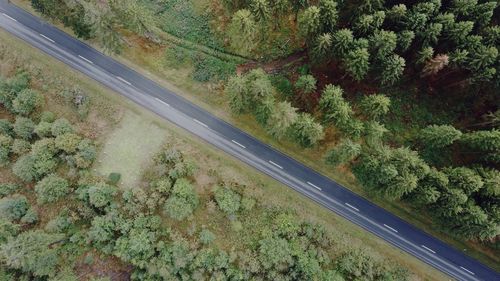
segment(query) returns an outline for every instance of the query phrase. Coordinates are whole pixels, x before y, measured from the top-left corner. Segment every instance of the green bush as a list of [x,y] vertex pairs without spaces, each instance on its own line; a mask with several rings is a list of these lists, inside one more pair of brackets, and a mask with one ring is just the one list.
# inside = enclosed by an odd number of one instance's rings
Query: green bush
[[42,121],[35,127],[34,132],[36,134],[41,138],[47,137],[51,136],[52,132],[52,123],[46,122],[47,121]]
[[52,174],[47,176],[40,181],[35,185],[35,190],[37,194],[37,199],[38,203],[42,204],[55,202],[63,197],[69,193],[69,184],[67,180],[58,176],[59,175]]
[[34,131],[35,125],[31,119],[25,117],[17,116],[13,127],[13,130],[17,136],[23,139],[27,140],[31,138]]
[[26,89],[22,91],[21,91],[13,101],[12,103],[13,111],[18,114],[26,116],[33,112],[35,109],[40,103],[42,99],[42,97],[36,92],[30,89]]
[[35,162],[36,164],[34,157],[31,155],[23,155],[15,162],[12,168],[13,173],[19,178],[24,181],[26,182],[30,182],[34,180],[38,177],[37,171],[35,167]]
[[241,197],[240,195],[229,188],[225,187],[220,187],[218,188],[217,188],[214,194],[215,195],[215,199],[220,209],[225,212],[229,214],[234,214],[239,211],[240,205]]
[[29,204],[25,196],[16,194],[0,199],[0,217],[5,218],[11,221],[18,220],[22,218],[26,213],[29,207]]
[[33,207],[32,207],[28,209],[25,215],[21,218],[20,222],[24,224],[32,224],[38,221],[38,214]]
[[67,119],[63,118],[59,118],[52,123],[51,131],[52,135],[56,137],[60,135],[68,133],[72,133],[74,131],[72,126],[70,122]]
[[44,122],[51,123],[55,121],[56,117],[54,113],[49,111],[43,111],[40,115],[40,122]]
[[10,194],[11,194],[21,188],[19,185],[11,183],[0,183],[0,197],[4,197]]
[[65,134],[58,135],[55,139],[55,147],[60,150],[61,150],[66,153],[71,154],[75,153],[81,141],[81,137],[76,134],[72,133],[63,133]]
[[78,150],[75,156],[76,166],[79,168],[87,168],[91,166],[95,159],[97,154],[97,151],[95,146],[92,142],[92,141],[88,139],[85,139],[80,142],[78,146]]
[[199,237],[199,239],[202,244],[209,244],[213,242],[214,239],[215,241],[215,234],[214,234],[210,231],[206,229],[204,229],[200,232]]
[[30,151],[31,147],[31,145],[28,141],[21,139],[15,139],[12,145],[12,152],[17,155],[21,155],[26,154]]
[[112,201],[117,192],[116,187],[107,184],[101,183],[100,184],[94,185],[89,187],[87,192],[88,192],[89,203],[95,207],[97,208],[101,208],[106,206],[110,204]]
[[178,179],[174,185],[171,196],[165,203],[164,208],[164,212],[170,217],[177,220],[182,220],[191,215],[198,204],[198,197],[193,187],[187,179]]
[[13,129],[13,125],[12,124],[9,120],[5,119],[0,119],[0,134],[2,134],[12,136]]

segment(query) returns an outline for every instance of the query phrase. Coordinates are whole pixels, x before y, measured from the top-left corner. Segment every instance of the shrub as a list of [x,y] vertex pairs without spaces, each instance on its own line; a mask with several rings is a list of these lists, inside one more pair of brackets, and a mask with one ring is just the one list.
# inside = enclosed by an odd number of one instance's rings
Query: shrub
[[217,188],[214,195],[215,195],[215,199],[220,209],[225,212],[229,214],[234,214],[239,210],[240,206],[241,196],[237,193],[230,189],[226,187],[220,187],[218,188]]
[[71,218],[66,215],[63,214],[56,217],[52,219],[45,225],[44,230],[50,233],[62,233],[67,231],[67,230],[72,224]]
[[55,138],[55,144],[56,148],[61,150],[69,154],[71,154],[75,153],[81,140],[81,137],[73,133],[67,133],[59,135]]
[[193,187],[188,180],[184,179],[178,179],[174,185],[172,191],[172,195],[165,203],[164,208],[164,212],[169,216],[174,219],[178,220],[182,220],[191,214],[198,205],[198,197]]
[[88,195],[90,204],[94,206],[94,207],[101,208],[106,206],[112,202],[114,196],[116,195],[117,191],[115,187],[107,184],[101,183],[100,184],[94,185],[89,187],[87,193],[88,191]]
[[71,124],[67,119],[63,118],[59,118],[52,123],[51,132],[53,136],[57,136],[68,133],[72,133],[73,132],[73,128]]
[[93,144],[91,140],[87,139],[83,139],[79,144],[78,147],[78,151],[76,155],[75,156],[76,166],[79,168],[88,168],[92,164],[96,157],[97,153],[96,148]]
[[31,155],[23,155],[15,162],[12,168],[13,173],[22,180],[26,182],[30,182],[37,178],[38,174],[35,168],[35,160],[33,156]]
[[28,115],[40,104],[42,98],[41,97],[38,93],[30,89],[26,89],[22,91],[21,91],[13,101],[12,103],[13,111],[18,114],[27,116]]
[[9,120],[5,119],[0,119],[0,134],[2,134],[12,136],[13,126],[11,122]]
[[[4,244],[9,238],[13,237],[19,233],[20,228],[19,226],[4,218],[0,218],[0,244]],[[1,273],[0,276],[0,280],[9,280],[7,279],[2,279]]]
[[121,174],[119,173],[111,172],[113,173],[110,173],[108,177],[108,181],[111,185],[115,185],[119,182],[121,178]]
[[52,131],[52,124],[48,122],[44,121],[41,121],[35,128],[34,130],[35,134],[36,134],[41,138],[47,137],[51,136]]
[[13,130],[17,136],[26,140],[31,138],[34,131],[35,126],[32,120],[28,118],[17,116],[13,128]]
[[41,113],[40,118],[40,122],[43,122],[50,123],[54,122],[56,117],[54,113],[49,111],[45,111]]
[[24,224],[32,224],[38,221],[38,213],[32,207],[30,208],[29,208],[24,216],[22,217],[20,222]]
[[163,194],[169,194],[170,191],[172,187],[172,183],[168,177],[164,177],[155,181],[153,184],[154,189],[159,192]]
[[16,154],[17,155],[21,155],[25,154],[29,152],[31,148],[31,144],[27,141],[22,139],[15,139],[12,145],[12,152]]
[[26,213],[29,207],[28,201],[25,196],[15,194],[14,196],[7,197],[0,199],[0,217],[5,218],[11,221],[18,220],[22,218]]
[[4,197],[10,194],[19,189],[20,189],[20,186],[16,184],[10,183],[0,183],[0,197]]
[[40,181],[35,185],[35,190],[37,194],[37,199],[38,203],[42,204],[55,202],[64,196],[69,193],[69,184],[67,180],[58,176],[59,175],[52,174],[47,176]]
[[214,234],[210,231],[206,229],[204,229],[200,232],[199,237],[199,239],[202,244],[209,244],[213,242],[214,239],[215,241],[215,234]]

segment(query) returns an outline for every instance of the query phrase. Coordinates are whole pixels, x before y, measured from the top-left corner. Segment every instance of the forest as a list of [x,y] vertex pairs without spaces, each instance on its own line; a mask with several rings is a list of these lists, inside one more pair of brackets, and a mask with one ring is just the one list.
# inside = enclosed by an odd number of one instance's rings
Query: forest
[[[352,174],[368,196],[408,206],[417,214],[429,218],[438,229],[460,240],[478,243],[498,253],[500,228],[500,110],[500,35],[498,2],[477,0],[434,0],[426,1],[358,0],[352,1],[316,0],[206,0],[207,12],[199,17],[186,8],[184,2],[175,0],[137,1],[31,0],[32,7],[47,17],[61,22],[81,38],[94,42],[106,52],[120,54],[134,44],[126,34],[131,32],[165,51],[165,59],[190,65],[192,80],[212,84],[223,100],[222,106],[238,118],[250,119],[269,136],[300,154],[312,151],[320,153],[326,169]],[[172,18],[173,10],[184,16],[183,20]],[[207,98],[219,102],[217,93]]]

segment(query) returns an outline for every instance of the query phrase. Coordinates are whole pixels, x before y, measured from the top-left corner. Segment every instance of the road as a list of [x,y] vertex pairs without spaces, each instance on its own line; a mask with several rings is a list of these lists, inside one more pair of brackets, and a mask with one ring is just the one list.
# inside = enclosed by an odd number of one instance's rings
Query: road
[[500,280],[500,274],[452,247],[422,231],[380,207],[355,194],[337,183],[278,151],[177,95],[118,62],[34,16],[4,0],[0,0],[0,27],[24,41],[146,108],[220,149],[306,196],[355,224],[376,235],[391,244],[458,280],[483,280],[487,281]]

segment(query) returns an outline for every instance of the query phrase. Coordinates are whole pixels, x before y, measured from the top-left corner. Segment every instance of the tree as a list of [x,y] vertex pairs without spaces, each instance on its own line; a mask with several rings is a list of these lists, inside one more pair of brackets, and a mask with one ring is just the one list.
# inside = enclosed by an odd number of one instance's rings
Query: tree
[[289,102],[280,102],[275,105],[274,110],[268,119],[267,126],[266,126],[269,133],[275,138],[280,139],[285,136],[288,132],[291,126],[297,121],[298,115],[296,112],[296,108],[292,107]]
[[55,174],[52,174],[45,177],[35,185],[35,190],[37,194],[37,200],[39,204],[42,204],[55,202],[63,197],[69,193],[69,184],[66,179],[62,178]]
[[307,38],[314,38],[321,30],[321,14],[320,9],[316,6],[307,7],[299,17],[299,29],[303,35]]
[[366,76],[368,72],[370,67],[369,60],[369,51],[365,48],[358,48],[348,52],[343,61],[344,66],[346,71],[357,81],[363,80]]
[[284,272],[293,264],[292,250],[288,241],[282,238],[267,237],[259,241],[259,259],[262,265],[265,270],[273,270],[279,272]]
[[83,139],[78,145],[77,149],[77,153],[75,155],[75,163],[77,167],[82,169],[89,168],[92,164],[96,158],[97,153],[96,148],[92,141],[88,139]]
[[246,83],[246,79],[240,75],[232,76],[228,81],[225,88],[225,92],[229,97],[230,107],[233,113],[240,114],[248,111],[249,107],[249,95],[247,94]]
[[448,55],[440,54],[426,61],[424,68],[423,67],[421,76],[424,77],[437,74],[439,71],[446,67],[449,63],[449,59]]
[[323,33],[316,38],[315,42],[316,42],[314,47],[312,50],[312,54],[314,58],[317,62],[321,62],[326,58],[328,58],[330,50],[331,50],[332,46],[332,41],[333,39],[331,34],[329,33]]
[[315,91],[316,89],[316,84],[317,82],[313,75],[301,75],[298,79],[295,84],[295,87],[300,91],[305,94],[309,94]]
[[371,95],[363,96],[361,101],[360,106],[364,114],[368,116],[373,119],[377,119],[388,113],[391,104],[391,100],[387,96],[380,94],[375,94]]
[[22,218],[26,213],[29,207],[29,204],[25,196],[17,194],[0,199],[0,217],[12,221],[18,220]]
[[42,121],[35,126],[34,133],[40,138],[52,136],[51,135],[52,124],[48,122]]
[[429,166],[419,157],[417,153],[406,148],[400,148],[392,149],[386,146],[383,146],[373,151],[362,153],[361,157],[354,167],[353,171],[356,177],[367,190],[386,197],[394,199],[398,199],[411,192],[417,187],[418,181],[426,175],[429,170]]
[[67,119],[63,118],[59,118],[52,123],[51,131],[52,135],[56,137],[63,134],[69,133],[73,133],[73,128],[71,124]]
[[336,29],[337,21],[338,19],[337,2],[336,2],[332,0],[320,0],[319,3],[320,15],[320,19],[322,26],[323,31],[331,32]]
[[448,146],[452,144],[456,141],[462,136],[462,132],[461,132],[450,125],[430,125],[420,131],[420,139],[425,146],[432,148],[442,148]]
[[258,21],[266,21],[270,16],[270,11],[269,2],[266,0],[251,0],[251,4],[250,4],[252,11],[253,14],[257,20]]
[[415,37],[415,33],[413,31],[409,30],[403,30],[397,34],[397,42],[398,46],[401,51],[407,51],[408,49],[411,45]]
[[291,136],[297,143],[303,147],[309,147],[313,146],[324,137],[323,126],[315,121],[313,117],[307,113],[300,113],[295,121],[292,125],[290,131]]
[[27,141],[22,139],[15,139],[12,144],[12,152],[17,155],[21,155],[25,154],[29,152],[31,148],[31,144]]
[[345,28],[337,31],[333,34],[333,38],[332,43],[333,51],[338,57],[342,58],[350,51],[352,46],[354,42],[354,37],[351,30]]
[[389,85],[393,84],[397,81],[399,80],[403,73],[405,65],[405,60],[401,57],[395,54],[393,55],[388,57],[382,62],[382,66],[383,68],[381,74],[381,80],[382,84],[386,84]]
[[13,140],[12,139],[10,136],[0,134],[0,167],[5,165],[9,163],[9,155],[12,149],[11,148]]
[[353,111],[349,103],[342,98],[343,90],[339,86],[331,85],[327,85],[323,91],[319,104],[325,121],[334,123],[337,127],[342,128],[346,128],[351,120],[353,113]]
[[361,145],[357,143],[353,142],[349,139],[343,139],[337,146],[331,150],[327,152],[325,159],[326,163],[333,166],[337,166],[351,161],[357,157],[361,154]]
[[40,103],[42,98],[41,97],[38,93],[30,89],[25,89],[19,93],[13,101],[12,104],[13,111],[17,114],[23,115],[26,116],[30,114]]
[[13,193],[15,191],[21,188],[22,187],[18,185],[13,183],[0,183],[0,198],[1,198]]
[[192,214],[194,210],[198,205],[199,200],[197,195],[193,187],[187,179],[180,178],[176,181],[173,187],[171,196],[166,200],[164,207],[164,212],[170,217],[176,220],[182,220]]
[[10,121],[6,119],[0,119],[0,134],[1,134],[9,136],[13,136],[12,131],[13,131],[13,127]]
[[233,15],[230,26],[231,43],[235,48],[248,51],[252,49],[256,42],[254,41],[256,33],[256,25],[255,20],[253,16],[249,10],[243,9],[238,11]]
[[443,171],[448,175],[450,186],[454,187],[453,188],[461,190],[468,196],[482,188],[484,184],[480,175],[475,171],[471,169],[464,167],[458,167],[454,168],[447,168]]
[[7,242],[0,247],[0,255],[7,266],[14,269],[21,270],[22,272],[32,274],[37,277],[52,276],[57,272],[56,267],[58,263],[58,248],[52,246],[54,242],[61,240],[64,236],[61,234],[48,234],[40,230],[33,231],[27,231],[20,234],[14,238],[9,239]]
[[240,207],[241,197],[240,195],[229,188],[225,187],[217,187],[217,188],[214,193],[214,196],[217,203],[220,209],[228,214],[236,214],[238,211]]
[[413,203],[419,206],[425,206],[436,203],[440,197],[442,191],[448,189],[449,180],[446,174],[433,168],[419,181],[418,187],[408,195],[407,194],[407,199]]
[[15,122],[13,126],[13,130],[17,136],[23,139],[28,140],[31,138],[34,130],[35,125],[31,119],[25,117],[17,116]]
[[464,134],[461,140],[465,145],[479,152],[491,152],[500,151],[500,130],[494,129],[489,131],[485,130],[482,130]]
[[255,115],[257,122],[263,126],[267,124],[268,120],[272,113],[275,107],[275,100],[274,96],[270,95],[265,97],[264,97],[260,104],[257,105],[255,109]]
[[149,264],[151,259],[155,253],[155,245],[157,238],[158,240],[156,233],[148,229],[133,227],[127,234],[122,236],[117,239],[115,245],[114,254],[125,262],[129,262],[141,268],[145,268]]

